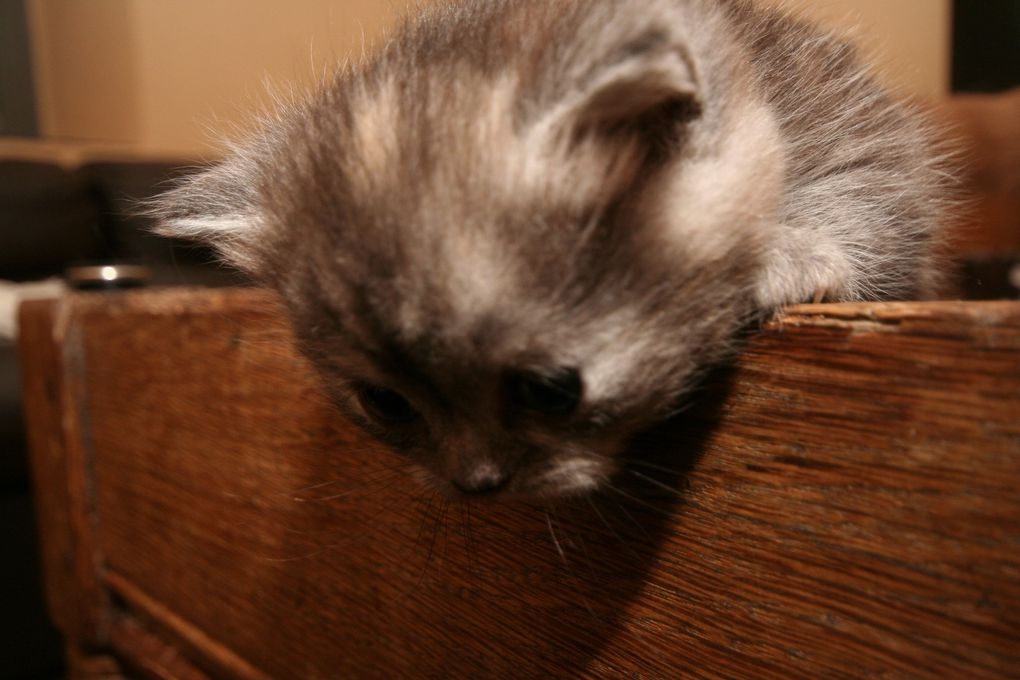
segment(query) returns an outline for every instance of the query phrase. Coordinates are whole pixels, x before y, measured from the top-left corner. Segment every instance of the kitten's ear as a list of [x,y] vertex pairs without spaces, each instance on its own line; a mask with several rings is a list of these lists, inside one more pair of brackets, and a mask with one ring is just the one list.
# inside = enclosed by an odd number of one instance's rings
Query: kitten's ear
[[651,32],[630,42],[615,46],[615,51],[598,60],[578,78],[579,88],[566,102],[567,114],[564,120],[573,136],[599,135],[612,138],[641,139],[656,149],[675,143],[685,124],[701,114],[697,76],[684,48],[665,32]]
[[250,274],[258,276],[263,274],[264,266],[261,243],[264,221],[258,206],[254,188],[257,178],[245,170],[241,158],[232,158],[204,171],[189,176],[180,181],[177,186],[150,201],[143,212],[155,222],[153,230],[160,235],[194,241],[212,247],[224,261]]

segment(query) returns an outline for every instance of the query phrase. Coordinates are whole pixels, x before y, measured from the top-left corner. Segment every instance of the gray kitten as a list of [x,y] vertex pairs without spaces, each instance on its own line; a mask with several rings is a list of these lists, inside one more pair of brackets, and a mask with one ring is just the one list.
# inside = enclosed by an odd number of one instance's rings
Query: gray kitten
[[456,497],[486,494],[552,498],[588,492],[615,475],[626,440],[673,409],[703,371],[732,350],[737,330],[756,316],[821,295],[833,301],[926,296],[935,282],[933,251],[948,183],[923,122],[875,82],[847,44],[813,27],[738,0],[475,0],[440,5],[409,21],[376,56],[344,71],[309,103],[281,114],[227,159],[160,198],[156,209],[163,233],[209,242],[230,262],[281,292],[303,350],[317,366],[337,402],[363,427],[412,459],[438,488]]

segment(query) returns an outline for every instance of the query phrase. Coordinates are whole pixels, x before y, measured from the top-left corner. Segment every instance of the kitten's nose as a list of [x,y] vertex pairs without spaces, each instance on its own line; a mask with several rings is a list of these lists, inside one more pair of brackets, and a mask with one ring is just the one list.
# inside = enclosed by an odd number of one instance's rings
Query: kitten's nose
[[461,478],[454,478],[451,483],[460,493],[471,496],[480,496],[494,493],[505,486],[509,476],[491,464],[482,464],[470,471]]

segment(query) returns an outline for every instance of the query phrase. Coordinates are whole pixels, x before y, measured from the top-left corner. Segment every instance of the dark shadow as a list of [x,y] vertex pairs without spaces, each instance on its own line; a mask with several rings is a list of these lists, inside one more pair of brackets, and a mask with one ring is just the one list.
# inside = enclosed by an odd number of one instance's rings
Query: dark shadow
[[[695,468],[717,423],[732,383],[732,369],[719,369],[690,400],[691,407],[637,437],[626,456],[629,463],[610,489],[596,497],[579,499],[553,507],[524,506],[498,502],[452,503],[416,490],[394,500],[392,489],[383,490],[374,499],[391,509],[353,522],[359,526],[391,516],[394,504],[418,518],[409,524],[400,565],[381,562],[377,568],[387,574],[383,585],[363,583],[348,589],[346,597],[362,597],[373,587],[383,587],[393,599],[372,616],[396,618],[389,627],[366,639],[365,657],[384,661],[400,654],[417,658],[416,677],[521,677],[576,676],[590,670],[606,644],[620,633],[629,604],[643,592],[651,568],[660,560],[663,541],[675,533],[683,510],[688,474]],[[368,532],[359,546],[343,547],[331,557],[342,561],[364,550],[380,549],[374,539],[394,545],[391,525]],[[350,514],[367,505],[350,502],[342,499],[310,523],[327,530],[339,512],[349,524]],[[296,563],[289,568],[314,573],[314,567]],[[310,517],[292,518],[307,528]],[[344,667],[340,648],[335,661]],[[363,621],[370,628],[379,622]]]

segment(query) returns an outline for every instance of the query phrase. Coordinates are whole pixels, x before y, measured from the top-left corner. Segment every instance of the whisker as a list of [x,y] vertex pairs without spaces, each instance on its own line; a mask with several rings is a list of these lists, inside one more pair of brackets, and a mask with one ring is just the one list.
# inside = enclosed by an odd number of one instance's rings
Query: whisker
[[554,545],[561,559],[565,565],[569,567],[569,563],[563,550],[553,527],[549,513],[546,510],[545,515],[547,521],[547,525]]
[[[575,531],[571,540],[575,539],[580,543],[583,556],[584,554],[586,565],[594,581],[595,577],[595,573],[594,568],[587,550],[586,544],[583,539],[583,535]],[[566,531],[560,518],[554,510],[550,509],[551,514],[561,526],[561,531],[565,533]]]
[[649,544],[653,544],[653,540],[644,525],[635,518],[619,500],[615,499],[607,499],[612,501],[614,504],[623,514],[641,533],[645,538]]
[[[576,594],[593,620],[599,623],[599,619],[582,591],[581,582],[568,560],[557,537],[549,511],[546,511],[545,514],[550,533],[554,543],[566,568],[567,577],[577,586],[576,590]],[[593,582],[597,580],[594,575],[594,571],[589,558],[588,563],[589,570],[591,571]]]
[[430,565],[434,554],[440,528],[438,516],[432,514],[435,499],[439,496],[438,491],[434,491],[429,500],[428,508],[426,510],[426,514],[423,520],[423,524],[429,519],[433,520],[431,534],[425,560],[417,582],[416,589],[420,588]]
[[[349,481],[349,478],[338,478],[312,484],[294,489],[290,491],[280,492],[276,495],[291,496],[324,488]],[[387,473],[391,473],[405,470],[409,468],[411,464],[406,462],[380,468],[372,472],[372,476],[381,476]],[[364,481],[366,476],[361,476],[357,481]],[[348,452],[352,449],[346,449]]]
[[324,488],[347,480],[336,479],[336,480],[327,481],[302,487],[286,493],[286,495],[292,495]]
[[308,553],[300,555],[287,557],[272,557],[264,555],[255,555],[262,561],[273,563],[284,563],[300,561],[313,558],[337,548],[349,545],[349,543],[339,543],[335,544],[328,544]]
[[469,503],[459,503],[461,515],[463,535],[465,542],[469,571],[473,574],[477,574],[479,568],[477,557],[477,546],[473,532],[471,507]]
[[683,492],[649,476],[634,470],[628,470],[629,473],[675,496],[679,498],[684,498]]
[[635,558],[639,557],[635,551],[630,546],[612,526],[603,514],[598,508],[596,503],[592,498],[588,497],[588,503],[594,512],[618,542],[624,546],[631,554]]
[[628,493],[611,484],[606,484],[605,488],[626,498],[632,502],[643,507],[648,510],[667,517],[671,517],[672,513],[666,511]]
[[656,471],[671,475],[682,476],[686,474],[685,470],[675,469],[655,464],[639,459],[622,457],[618,459],[628,465],[634,465]]
[[364,480],[368,483],[341,492],[324,496],[305,498],[307,497],[295,496],[291,497],[293,501],[301,503],[314,503],[323,502],[348,497],[359,492],[376,489],[368,489],[369,484],[390,480],[387,484],[381,488],[386,489],[391,487],[404,477],[402,471],[392,470],[381,474],[377,475],[370,479]]
[[430,495],[426,498],[425,505],[414,542],[416,546],[423,543],[423,538],[427,521],[430,516],[432,506],[439,492],[433,490]]
[[668,410],[664,415],[664,419],[669,419],[681,415],[690,411],[697,402],[695,399],[688,399],[681,404]]
[[447,551],[449,544],[449,515],[452,502],[448,499],[444,497],[440,518],[440,524],[443,535],[443,541],[441,559],[440,565],[447,565]]
[[[369,521],[362,530],[352,534],[344,534],[344,540],[323,545],[310,552],[288,557],[275,557],[257,553],[252,553],[255,558],[268,562],[290,562],[313,558],[317,556],[339,548],[347,547],[371,534],[375,525]],[[280,528],[286,533],[292,535],[313,537],[334,534],[344,530],[343,528],[333,528],[321,531],[304,531],[281,526]],[[379,508],[378,512],[372,516],[375,517],[391,508],[403,499],[395,497]],[[241,523],[241,527],[246,525]]]

